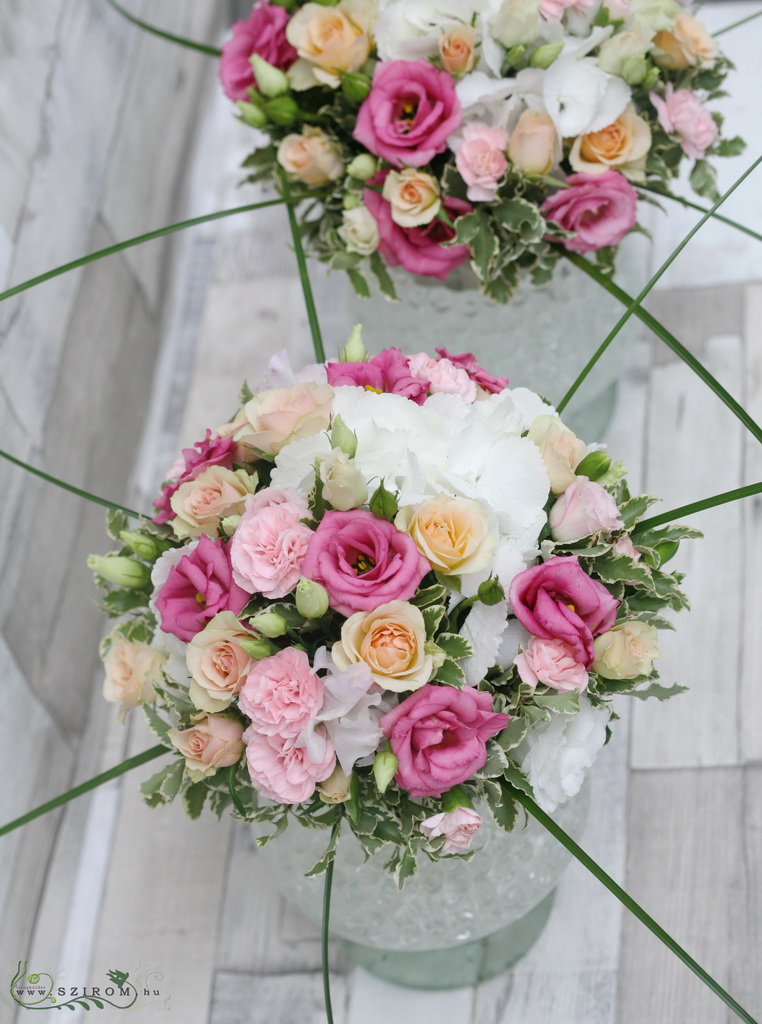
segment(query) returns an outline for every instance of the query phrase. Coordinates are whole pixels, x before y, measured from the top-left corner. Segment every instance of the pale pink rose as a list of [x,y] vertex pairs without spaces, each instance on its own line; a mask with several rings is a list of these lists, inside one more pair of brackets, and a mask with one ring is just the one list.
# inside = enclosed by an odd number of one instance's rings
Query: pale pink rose
[[223,611],[215,616],[203,629],[192,638],[186,649],[186,663],[191,676],[189,697],[196,707],[207,712],[217,712],[225,709],[239,691],[253,660],[236,641],[252,639],[252,633],[245,629],[235,615],[228,611]]
[[288,134],[279,144],[277,152],[277,161],[290,177],[309,186],[318,186],[338,179],[343,175],[344,169],[339,146],[333,141],[320,128],[307,125],[300,134]]
[[324,688],[320,678],[313,672],[306,652],[293,648],[287,648],[272,656],[253,663],[240,693],[239,706],[260,733],[294,739],[319,712],[324,700]]
[[623,525],[617,506],[612,497],[603,487],[584,476],[577,476],[552,507],[549,517],[552,538],[558,542],[572,542],[589,536],[599,531],[608,531],[621,529]]
[[697,96],[688,89],[673,90],[672,84],[668,82],[663,99],[653,92],[649,94],[652,103],[656,109],[660,125],[667,133],[678,135],[682,149],[692,159],[702,159],[707,149],[714,143],[718,133],[717,124]]
[[239,515],[243,512],[245,500],[256,483],[256,477],[252,478],[244,471],[235,472],[222,466],[212,466],[200,473],[194,480],[181,484],[170,499],[170,506],[176,517],[172,520],[172,527],[178,539],[195,538],[204,533],[216,539],[221,518],[233,515]]
[[508,149],[508,157],[515,167],[529,174],[547,174],[555,161],[557,147],[560,155],[560,147],[555,126],[548,114],[526,108],[521,114],[510,138]]
[[230,542],[230,554],[233,576],[236,583],[249,593],[261,593],[270,599],[283,597],[294,589],[301,575],[301,566],[313,532],[299,521],[304,517],[303,505],[287,501],[255,509],[246,509]]
[[598,0],[541,0],[540,7],[540,13],[547,21],[560,21],[568,9],[572,9],[579,14],[584,14],[595,6]]
[[186,760],[186,767],[192,780],[197,782],[214,774],[218,768],[229,767],[237,763],[244,749],[242,724],[234,719],[216,714],[205,716],[191,728],[181,731],[170,729],[167,735],[174,746],[182,753]]
[[472,70],[475,64],[477,56],[477,35],[475,29],[469,25],[458,25],[440,37],[438,41],[439,53],[443,69],[453,75],[465,74]]
[[618,554],[627,556],[637,562],[641,560],[642,556],[641,552],[636,549],[629,535],[625,534],[616,539],[614,546],[614,550]]
[[152,702],[157,698],[153,686],[162,683],[161,667],[167,658],[155,648],[142,642],[128,640],[120,634],[114,634],[108,651],[103,660],[106,673],[103,686],[103,696],[107,701],[120,703],[119,720],[123,721],[128,711],[139,705]]
[[542,683],[561,692],[586,689],[588,682],[588,674],[584,665],[575,660],[573,647],[562,640],[532,637],[523,653],[516,656],[514,663],[523,682],[532,686]]
[[482,824],[482,818],[476,811],[470,808],[460,806],[449,812],[442,812],[426,819],[420,825],[421,832],[428,838],[432,839],[441,836],[445,836],[445,841],[441,848],[440,852],[446,854],[457,854],[465,852],[470,848],[473,837]]
[[316,435],[330,426],[331,405],[334,394],[332,386],[306,383],[289,388],[278,388],[258,393],[245,405],[243,412],[246,417],[246,423],[240,430],[236,438],[253,448],[271,455],[277,454],[286,444],[298,439]]
[[426,353],[422,352],[411,356],[409,360],[409,369],[412,376],[429,384],[429,393],[445,393],[461,395],[465,402],[472,403],[477,399],[477,389],[476,385],[465,370],[456,366],[448,358],[433,359]]
[[311,760],[306,747],[296,746],[293,739],[287,739],[282,736],[261,734],[252,724],[243,735],[249,772],[255,788],[268,798],[285,804],[296,804],[307,800],[315,793],[316,783],[326,780],[332,773],[337,762],[333,747],[323,726],[319,726],[325,743],[323,760],[317,763]]
[[468,199],[474,201],[490,201],[494,198],[499,180],[507,170],[507,161],[505,151],[508,145],[508,134],[504,129],[473,122],[464,126],[462,130],[462,141],[456,144],[456,167],[468,187],[467,192]]

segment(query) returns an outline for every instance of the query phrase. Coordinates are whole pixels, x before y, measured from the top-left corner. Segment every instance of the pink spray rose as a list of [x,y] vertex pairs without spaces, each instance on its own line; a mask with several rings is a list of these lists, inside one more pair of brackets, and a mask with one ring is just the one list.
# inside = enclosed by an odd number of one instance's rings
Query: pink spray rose
[[673,90],[672,84],[668,82],[663,99],[655,93],[649,94],[652,104],[656,108],[659,123],[666,132],[678,135],[683,150],[690,158],[699,159],[704,157],[706,151],[714,142],[718,133],[717,124],[697,96],[688,89]]
[[588,674],[584,665],[576,660],[571,645],[562,640],[553,640],[540,637],[532,637],[525,651],[515,657],[514,663],[523,682],[532,686],[542,683],[561,692],[586,689],[588,681]]
[[[467,245],[445,247],[442,243],[449,242],[455,235],[454,230],[437,217],[427,224],[411,228],[404,228],[395,223],[391,215],[391,204],[372,188],[365,188],[363,195],[364,204],[377,222],[379,233],[379,251],[390,266],[402,266],[409,272],[423,276],[431,276],[444,280],[451,271],[469,259],[470,253]],[[473,209],[470,204],[454,197],[448,197],[442,200],[442,207],[452,221]],[[368,184],[378,186],[384,182],[387,172],[380,172]]]
[[219,77],[225,93],[232,101],[249,100],[247,89],[258,86],[249,59],[255,53],[272,65],[282,70],[291,65],[297,58],[296,51],[286,38],[285,31],[289,17],[284,7],[261,1],[255,5],[248,19],[234,23],[232,38],[223,45],[219,68]]
[[446,149],[448,136],[458,127],[461,117],[460,105],[451,75],[424,61],[397,61],[377,62],[370,93],[359,109],[353,137],[375,155],[383,158],[395,166],[421,167]]
[[442,846],[440,852],[446,854],[458,854],[467,851],[470,847],[473,837],[482,824],[482,818],[476,811],[471,808],[459,806],[449,812],[441,812],[422,821],[420,825],[421,832],[428,838],[432,839],[441,836],[445,836],[445,841]]
[[181,731],[174,729],[169,729],[168,738],[186,759],[186,767],[193,782],[198,782],[214,774],[218,768],[229,767],[236,764],[240,760],[244,747],[242,739],[243,725],[238,721],[219,714],[211,714],[196,722],[191,728]]
[[167,484],[162,490],[160,497],[152,504],[161,511],[152,519],[156,524],[164,524],[174,517],[175,513],[171,506],[171,499],[180,486],[192,481],[206,469],[216,466],[231,470],[233,466],[233,452],[234,444],[231,438],[211,437],[211,431],[207,429],[204,439],[196,443],[192,448],[182,450],[184,466],[176,482]]
[[308,800],[313,795],[317,783],[326,780],[332,773],[336,764],[336,756],[331,742],[322,726],[317,727],[324,735],[324,758],[318,763],[311,761],[306,747],[296,746],[294,740],[278,735],[267,735],[260,733],[253,724],[243,734],[250,777],[255,787],[266,797],[281,803],[294,804]]
[[235,582],[250,593],[260,593],[271,599],[283,597],[294,589],[301,575],[301,566],[313,531],[299,521],[306,515],[303,504],[286,501],[258,508],[252,507],[245,511],[230,543],[230,556]]
[[469,123],[462,129],[462,139],[456,148],[456,166],[461,176],[468,187],[467,194],[469,201],[490,201],[494,199],[498,183],[508,167],[505,154],[508,144],[509,134],[503,129],[479,123]]
[[302,566],[302,575],[321,583],[328,592],[331,607],[347,617],[358,611],[370,611],[387,602],[398,600],[406,601],[413,596],[423,576],[430,571],[429,563],[419,552],[411,538],[386,520],[378,518],[368,511],[355,509],[348,511],[328,511],[312,536]]
[[542,213],[547,219],[556,223],[565,230],[577,232],[575,237],[562,240],[562,244],[567,250],[582,253],[594,251],[604,247],[618,244],[635,224],[637,196],[633,188],[623,175],[613,170],[608,170],[601,174],[592,175],[580,173],[569,175],[566,180],[568,187],[548,197],[543,204]]
[[218,613],[227,610],[238,616],[248,602],[250,595],[233,581],[228,548],[220,541],[213,541],[207,534],[203,534],[192,552],[181,557],[177,565],[171,567],[168,578],[154,599],[160,618],[161,629],[176,636],[187,643]]
[[421,379],[411,373],[408,360],[398,348],[392,347],[384,350],[365,362],[330,362],[325,365],[329,384],[334,387],[345,385],[358,386],[384,393],[401,394],[420,405],[424,402],[429,390],[429,381]]
[[491,393],[498,393],[508,386],[509,381],[508,377],[495,377],[480,365],[472,353],[465,353],[458,355],[454,355],[445,348],[435,348],[436,353],[443,359],[448,359],[457,367],[464,369],[477,386]]
[[571,9],[580,14],[584,14],[596,5],[597,0],[541,0],[540,5],[540,13],[547,21],[560,21],[563,17],[567,9]]
[[397,784],[415,797],[437,796],[468,779],[487,762],[486,741],[504,728],[510,719],[507,714],[493,712],[491,694],[470,688],[458,690],[451,686],[426,684],[381,718],[379,723],[398,760]]
[[550,512],[549,519],[552,538],[559,543],[571,542],[587,537],[598,531],[609,531],[622,529],[623,525],[617,506],[611,495],[599,484],[583,476],[577,476],[554,504]]
[[295,648],[288,648],[252,664],[240,693],[239,704],[241,709],[251,720],[256,729],[263,734],[296,738],[302,730],[320,711],[324,698],[324,687],[318,676],[312,671],[307,653]]
[[618,602],[604,585],[592,579],[581,567],[576,556],[555,556],[542,563],[528,568],[517,575],[511,584],[509,596],[512,609],[518,620],[533,636],[566,641],[571,649],[575,660],[589,669],[595,659],[593,637],[610,629],[615,621]]
[[431,394],[439,393],[458,394],[468,403],[474,402],[477,397],[477,387],[466,371],[456,365],[448,358],[432,359],[425,351],[411,356],[409,360],[410,370],[416,378],[427,382]]

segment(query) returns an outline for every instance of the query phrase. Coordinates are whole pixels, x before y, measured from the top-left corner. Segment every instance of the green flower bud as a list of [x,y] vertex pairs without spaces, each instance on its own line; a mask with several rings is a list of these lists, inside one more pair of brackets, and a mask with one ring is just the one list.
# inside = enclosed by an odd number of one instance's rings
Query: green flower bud
[[540,46],[534,51],[530,57],[529,62],[530,66],[543,69],[547,68],[552,64],[562,51],[563,47],[563,43],[548,43]]
[[397,771],[398,765],[398,760],[387,744],[387,749],[376,754],[373,764],[373,772],[377,787],[380,793],[383,794],[391,783]]
[[329,606],[329,597],[325,588],[315,581],[302,577],[298,582],[295,593],[295,601],[297,610],[307,618],[319,618],[327,613]]
[[451,812],[458,807],[465,807],[473,809],[474,805],[467,793],[459,785],[442,794],[442,800],[443,810],[447,813]]
[[155,561],[159,554],[168,547],[166,544],[149,535],[125,530],[120,532],[120,540],[127,547],[139,558],[145,561],[151,562]]
[[341,85],[344,96],[352,103],[361,104],[367,97],[371,88],[371,81],[368,76],[360,72],[345,72],[341,78]]
[[382,482],[371,497],[369,503],[369,509],[375,516],[392,521],[396,515],[398,510],[398,503],[395,495],[387,490]]
[[[597,478],[597,482],[602,486],[607,487],[615,485],[619,480],[626,475],[626,471],[622,462],[618,461],[611,465],[607,471]],[[580,472],[578,466],[576,472]]]
[[266,637],[273,639],[286,634],[288,627],[285,618],[276,612],[268,611],[263,611],[254,615],[250,620],[250,625],[259,633]]
[[610,470],[611,464],[611,457],[604,451],[594,451],[585,456],[574,471],[577,476],[584,476],[593,481],[597,480]]
[[651,90],[655,89],[659,82],[660,78],[660,69],[654,65],[651,65],[648,70],[642,82],[643,88],[647,90]]
[[497,578],[491,578],[482,582],[479,587],[477,593],[478,600],[485,605],[495,605],[504,599],[505,595],[504,589]]
[[342,205],[344,210],[348,210],[355,209],[361,205],[361,200],[359,194],[352,192],[348,192],[343,195]]
[[515,67],[521,62],[526,52],[527,48],[526,44],[517,44],[508,50],[504,62],[504,68],[509,69]]
[[362,181],[366,181],[371,178],[377,173],[378,165],[377,159],[368,153],[362,153],[354,157],[347,167],[347,173],[352,177]]
[[272,98],[279,96],[289,91],[289,82],[286,74],[269,63],[257,54],[252,54],[249,60],[256,79],[258,89],[265,97]]
[[224,533],[227,537],[231,537],[234,533],[240,523],[241,517],[240,515],[232,515],[222,519],[220,525]]
[[109,555],[105,556],[89,555],[87,561],[88,567],[97,575],[112,583],[127,589],[140,589],[150,581],[150,570],[143,563],[129,557]]
[[238,101],[236,105],[239,111],[240,116],[243,121],[250,126],[256,128],[263,128],[267,123],[267,117],[263,110],[257,105],[243,101]]
[[291,95],[285,94],[270,99],[265,105],[264,109],[270,121],[275,124],[281,126],[288,126],[298,119],[300,113],[298,105],[295,99]]
[[643,82],[649,70],[649,65],[645,58],[641,55],[634,55],[627,58],[622,62],[621,69],[621,76],[628,85],[635,86]]
[[350,799],[350,789],[351,775],[347,777],[341,768],[338,764],[330,776],[316,787],[319,794],[320,798],[324,803],[331,804],[343,803]]
[[346,454],[349,459],[354,458],[357,448],[357,438],[356,433],[347,426],[340,415],[336,415],[333,421],[330,437],[332,448],[338,448]]
[[362,362],[366,360],[367,356],[367,352],[364,345],[361,325],[355,325],[352,329],[346,344],[340,351],[338,356],[339,362]]
[[266,639],[262,637],[253,637],[247,639],[236,637],[235,641],[236,645],[243,649],[249,656],[256,660],[260,660],[270,656],[277,651],[276,646]]

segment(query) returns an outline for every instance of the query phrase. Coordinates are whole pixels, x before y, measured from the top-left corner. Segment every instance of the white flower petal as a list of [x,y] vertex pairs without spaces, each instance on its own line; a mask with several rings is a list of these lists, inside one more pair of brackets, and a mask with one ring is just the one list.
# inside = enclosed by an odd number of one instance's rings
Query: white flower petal
[[488,669],[495,665],[503,634],[507,628],[507,601],[502,601],[497,604],[489,606],[479,603],[475,604],[467,616],[459,632],[473,645],[474,655],[460,662],[468,685],[475,686],[484,678]]

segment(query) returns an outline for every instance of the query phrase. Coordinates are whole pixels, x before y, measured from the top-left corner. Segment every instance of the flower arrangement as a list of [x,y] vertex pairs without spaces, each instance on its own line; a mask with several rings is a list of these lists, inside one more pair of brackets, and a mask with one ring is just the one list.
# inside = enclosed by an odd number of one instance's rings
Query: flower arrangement
[[156,501],[156,517],[130,532],[122,513],[109,512],[109,528],[121,549],[89,560],[109,613],[121,620],[103,643],[106,699],[120,704],[120,716],[141,705],[152,729],[177,756],[141,787],[152,807],[182,795],[189,814],[198,816],[206,800],[218,816],[232,806],[241,818],[271,822],[277,835],[293,817],[309,827],[332,827],[343,814],[367,852],[395,845],[388,867],[403,881],[421,851],[433,859],[467,850],[485,805],[505,831],[518,823],[517,790],[551,811],[578,791],[586,770],[608,738],[612,696],[624,693],[663,699],[683,688],[660,686],[653,666],[663,609],[686,607],[680,576],[663,568],[683,538],[697,535],[688,527],[637,525],[654,498],[629,495],[622,466],[576,437],[541,396],[489,374],[470,354],[404,355],[392,347],[369,359],[357,329],[338,359],[293,373],[285,357],[274,360],[261,390],[244,389],[234,418],[182,453]]
[[538,284],[548,281],[563,251],[592,254],[609,271],[618,245],[629,231],[637,230],[637,200],[652,200],[648,192],[665,193],[687,158],[693,190],[705,197],[717,198],[712,157],[736,155],[744,148],[741,138],[722,138],[722,118],[705,104],[720,96],[730,65],[701,23],[672,0],[339,0],[336,4],[260,1],[246,21],[238,21],[221,54],[220,75],[225,93],[236,102],[241,119],[270,136],[245,161],[251,180],[272,179],[283,190],[283,176],[314,191],[315,198],[301,218],[301,229],[316,254],[331,267],[347,271],[359,295],[369,296],[368,268],[386,296],[396,296],[388,266],[443,280],[457,267],[469,260],[484,294],[502,303],[510,299],[524,271]]

